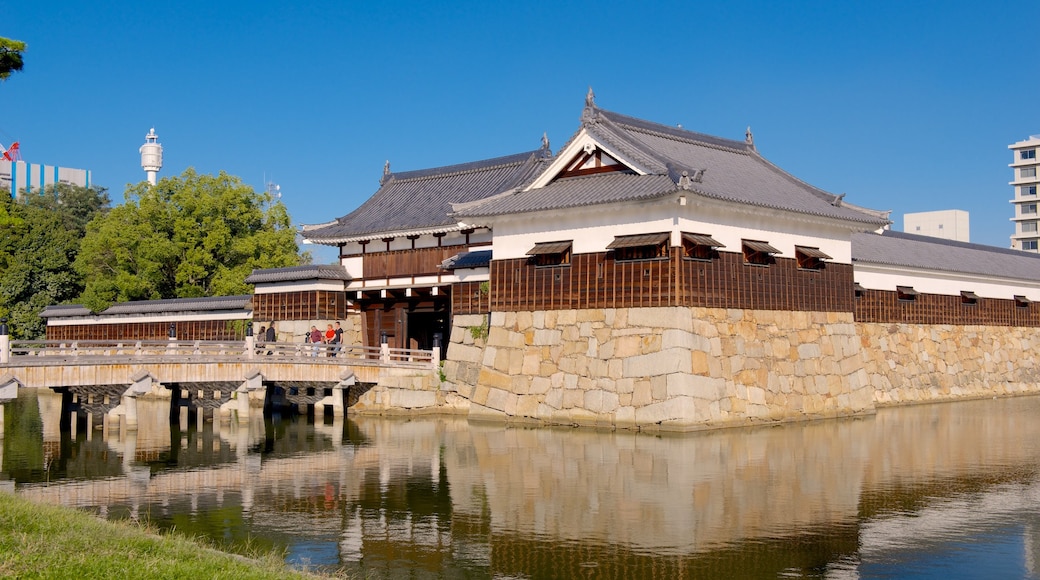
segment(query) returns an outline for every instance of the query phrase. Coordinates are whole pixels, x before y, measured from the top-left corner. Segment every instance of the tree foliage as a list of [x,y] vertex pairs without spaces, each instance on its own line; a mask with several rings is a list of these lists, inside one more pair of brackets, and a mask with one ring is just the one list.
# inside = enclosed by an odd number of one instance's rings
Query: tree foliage
[[6,80],[12,72],[19,71],[23,69],[23,53],[27,47],[25,43],[21,41],[0,37],[0,80]]
[[88,221],[108,210],[110,200],[104,188],[87,188],[66,184],[57,184],[38,191],[23,191],[17,200],[0,195],[0,315],[10,319],[13,335],[18,338],[43,338],[46,324],[38,315],[46,306],[71,301],[79,296],[83,289],[82,281],[72,268]]
[[130,300],[177,298],[246,294],[252,290],[244,281],[253,269],[293,266],[309,262],[309,253],[301,254],[284,204],[272,200],[269,194],[256,192],[238,178],[222,172],[216,176],[199,174],[189,168],[181,176],[164,178],[153,186],[144,181],[128,187],[125,203],[89,224],[74,268],[84,277],[85,288],[79,302],[97,313],[113,303]]

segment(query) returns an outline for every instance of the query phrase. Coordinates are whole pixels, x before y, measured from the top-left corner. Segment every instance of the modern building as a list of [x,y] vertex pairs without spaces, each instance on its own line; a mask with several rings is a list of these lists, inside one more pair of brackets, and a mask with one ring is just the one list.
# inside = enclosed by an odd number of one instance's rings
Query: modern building
[[903,216],[904,223],[903,231],[907,233],[964,242],[970,242],[969,229],[969,213],[962,210],[940,210],[938,211],[908,213]]
[[10,192],[11,197],[17,197],[21,191],[27,189],[34,190],[58,183],[71,184],[89,188],[91,184],[91,170],[65,168],[56,166],[44,165],[16,161],[0,160],[0,191]]
[[1040,135],[1032,135],[1028,139],[1011,144],[1007,147],[1012,150],[1013,160],[1009,165],[1013,171],[1013,180],[1008,183],[1014,187],[1014,196],[1011,202],[1015,208],[1012,219],[1015,228],[1011,240],[1011,248],[1037,253],[1040,246],[1040,239],[1037,194],[1040,177],[1038,173],[1040,162],[1037,158],[1037,151],[1040,147]]

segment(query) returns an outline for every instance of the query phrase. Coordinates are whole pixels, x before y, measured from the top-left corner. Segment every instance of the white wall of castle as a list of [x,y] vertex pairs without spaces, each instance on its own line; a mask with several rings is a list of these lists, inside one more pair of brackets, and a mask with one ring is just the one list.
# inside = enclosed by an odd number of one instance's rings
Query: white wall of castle
[[494,220],[494,259],[522,258],[538,242],[573,240],[572,252],[576,254],[601,252],[619,235],[667,232],[672,234],[670,245],[681,246],[681,232],[709,235],[725,246],[722,251],[741,252],[742,240],[765,241],[780,251],[779,257],[795,258],[795,245],[818,248],[839,263],[851,263],[851,232],[848,226],[835,221],[772,210],[706,200],[694,194],[681,192],[672,194],[668,202],[632,203],[584,208],[580,211],[560,212],[533,212]]
[[919,293],[959,296],[962,291],[970,291],[983,298],[1013,299],[1015,295],[1025,296],[1033,301],[1040,301],[1040,281],[1024,280],[982,275],[865,263],[858,262],[854,266],[854,280],[866,289],[894,291],[897,286],[910,286]]

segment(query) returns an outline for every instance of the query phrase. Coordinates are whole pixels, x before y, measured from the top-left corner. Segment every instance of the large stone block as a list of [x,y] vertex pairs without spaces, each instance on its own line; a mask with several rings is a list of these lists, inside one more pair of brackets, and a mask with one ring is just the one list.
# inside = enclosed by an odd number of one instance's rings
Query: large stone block
[[652,404],[635,410],[636,423],[641,426],[648,426],[665,422],[692,422],[696,415],[696,400],[690,397],[676,397],[657,403]]
[[415,409],[432,407],[436,406],[437,402],[436,393],[429,391],[417,391],[406,389],[388,389],[389,401],[389,405],[394,408]]
[[659,376],[677,372],[688,373],[692,372],[689,352],[681,349],[670,349],[662,351],[643,355],[639,355],[627,358],[624,362],[623,376],[633,378]]
[[667,328],[692,331],[693,321],[689,308],[673,307],[658,307],[656,308],[637,308],[629,309],[628,316],[628,326],[633,327],[659,328],[663,329]]
[[719,377],[710,377],[680,373],[674,373],[666,377],[666,387],[667,397],[693,397],[710,401],[717,400],[721,398],[725,384],[725,380]]
[[612,393],[599,390],[585,391],[584,400],[584,408],[592,413],[599,414],[613,413],[619,406],[619,399],[616,393]]

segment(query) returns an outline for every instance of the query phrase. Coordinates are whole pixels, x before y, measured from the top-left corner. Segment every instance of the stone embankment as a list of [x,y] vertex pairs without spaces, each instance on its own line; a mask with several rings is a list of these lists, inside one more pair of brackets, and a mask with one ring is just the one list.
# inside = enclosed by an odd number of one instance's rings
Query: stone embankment
[[446,358],[439,377],[405,373],[365,393],[352,412],[386,414],[417,411],[463,413],[475,418],[646,430],[688,430],[874,413],[878,406],[1040,393],[1040,367],[1032,353],[1040,343],[1040,328],[855,323],[851,313],[799,312],[674,307],[494,313],[490,316],[456,315]]
[[929,325],[858,323],[856,328],[861,338],[864,365],[877,405],[896,405],[922,402],[933,402],[969,398],[1031,394],[1040,392],[1040,367],[1035,352],[1040,343],[1040,328],[1019,327]]
[[675,307],[495,313],[484,337],[482,316],[456,317],[444,372],[459,394],[470,402],[470,415],[526,419],[555,423],[627,428],[687,430],[762,421],[795,420],[873,412],[873,392],[865,372],[860,342],[850,313],[790,312]]

